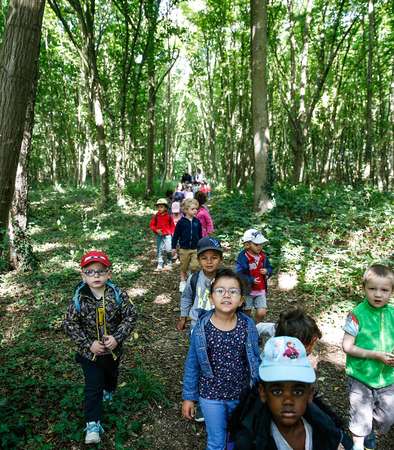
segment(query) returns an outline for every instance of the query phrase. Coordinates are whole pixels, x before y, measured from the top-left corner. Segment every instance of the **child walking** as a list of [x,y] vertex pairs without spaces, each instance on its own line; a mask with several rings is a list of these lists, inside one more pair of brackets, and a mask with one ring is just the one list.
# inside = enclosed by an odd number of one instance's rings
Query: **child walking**
[[387,432],[394,423],[394,307],[389,302],[394,288],[394,272],[384,265],[374,264],[366,271],[363,278],[363,286],[366,297],[348,316],[344,328],[343,349],[347,355],[346,360],[346,372],[349,378],[350,421],[349,426],[353,438],[354,450],[372,449],[376,447],[376,440],[373,428],[373,422],[381,433]]
[[237,417],[236,430],[232,429],[235,417],[231,418],[230,428],[235,444],[234,449],[241,450],[343,450],[341,439],[342,433],[325,414],[311,403],[313,392],[313,384],[316,378],[315,373],[307,357],[305,349],[301,342],[296,338],[287,336],[269,338],[265,346],[259,371],[261,381],[258,386],[259,398],[254,398]]
[[202,236],[205,237],[211,235],[214,231],[214,226],[212,218],[208,210],[205,205],[207,200],[207,196],[199,191],[195,195],[195,199],[199,202],[199,207],[196,216],[200,221],[202,226]]
[[192,419],[195,411],[195,402],[199,402],[205,419],[207,434],[207,450],[222,450],[226,447],[228,417],[237,405],[242,391],[258,378],[259,353],[257,332],[254,323],[250,317],[239,311],[243,301],[244,290],[241,278],[230,269],[220,269],[211,285],[211,301],[215,309],[202,312],[193,331],[189,351],[186,359],[183,386],[183,398],[182,413],[185,418]]
[[187,281],[186,286],[181,296],[180,305],[180,317],[177,326],[178,331],[183,331],[186,327],[186,321],[189,316],[191,321],[190,328],[192,331],[197,321],[199,310],[212,310],[212,304],[210,300],[210,295],[211,283],[217,272],[223,260],[223,250],[219,240],[213,237],[204,237],[198,241],[197,248],[197,258],[201,269],[190,275]]
[[120,290],[111,280],[111,263],[107,255],[101,251],[91,251],[83,255],[80,263],[82,280],[78,285],[68,308],[64,324],[65,331],[77,347],[76,361],[80,364],[84,372],[85,384],[85,406],[86,430],[85,444],[100,443],[100,434],[104,431],[101,425],[101,410],[103,401],[111,400],[117,385],[119,363],[122,353],[122,344],[130,334],[135,325],[136,319],[135,307],[129,299],[126,292]]
[[253,229],[248,229],[244,234],[242,240],[245,248],[238,255],[236,263],[236,272],[240,274],[247,283],[249,288],[244,309],[247,314],[251,314],[253,307],[256,311],[255,316],[256,323],[262,322],[267,312],[267,279],[272,275],[272,267],[267,256],[262,250],[262,245],[267,241],[260,231]]
[[168,204],[167,199],[161,198],[156,201],[157,209],[157,213],[151,218],[150,225],[151,230],[156,234],[157,254],[157,266],[156,270],[163,270],[165,263],[169,269],[172,265],[172,259],[171,242],[175,227],[173,218],[168,211]]
[[189,270],[194,271],[198,269],[197,252],[196,250],[198,241],[202,238],[202,229],[200,221],[195,217],[198,209],[198,202],[194,199],[185,199],[183,203],[182,203],[184,216],[177,223],[172,239],[173,256],[176,257],[178,244],[179,242],[180,278],[179,291],[182,293],[186,285],[187,273]]

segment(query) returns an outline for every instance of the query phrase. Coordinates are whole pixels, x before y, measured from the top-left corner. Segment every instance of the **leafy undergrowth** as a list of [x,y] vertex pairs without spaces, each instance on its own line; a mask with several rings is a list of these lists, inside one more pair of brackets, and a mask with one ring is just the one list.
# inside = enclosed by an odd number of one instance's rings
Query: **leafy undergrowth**
[[[2,275],[0,286],[1,341],[0,366],[0,448],[43,449],[76,448],[82,440],[82,409],[83,383],[81,371],[73,359],[74,352],[61,327],[63,316],[73,287],[78,281],[78,263],[85,250],[100,248],[110,253],[113,263],[115,280],[125,289],[144,279],[144,260],[141,255],[146,255],[149,217],[152,211],[142,200],[128,199],[127,207],[122,210],[114,206],[99,210],[99,193],[90,188],[75,190],[44,190],[33,192],[31,198],[30,235],[40,268],[32,273],[10,273]],[[269,240],[266,248],[276,272],[279,287],[310,303],[315,313],[349,310],[361,296],[359,288],[362,271],[373,261],[391,262],[394,208],[391,195],[367,189],[354,190],[332,186],[313,190],[303,187],[279,189],[275,195],[275,207],[263,217],[253,214],[251,208],[252,200],[249,194],[216,192],[211,204],[218,236],[227,248],[226,262],[231,262],[241,247],[240,238],[246,229],[253,226],[262,230]],[[160,380],[144,369],[143,337],[135,333],[125,348],[130,363],[121,371],[120,387],[113,403],[105,409],[103,420],[107,430],[102,448],[154,448],[144,436],[142,425],[150,422],[155,406],[169,404]],[[138,305],[142,318],[146,303],[152,295],[148,292]]]
[[335,305],[346,311],[350,309],[361,296],[361,277],[367,266],[377,261],[391,266],[394,259],[392,238],[394,229],[394,203],[392,194],[379,192],[368,188],[356,189],[335,185],[322,188],[310,188],[303,186],[289,188],[285,186],[278,189],[274,197],[275,208],[263,215],[252,214],[252,199],[250,195],[237,193],[216,195],[212,205],[212,211],[215,217],[218,237],[223,239],[231,249],[231,255],[233,259],[241,247],[240,239],[245,229],[252,226],[263,231],[269,241],[266,249],[278,278],[278,287],[291,292],[294,297],[301,296],[313,303],[316,314]]

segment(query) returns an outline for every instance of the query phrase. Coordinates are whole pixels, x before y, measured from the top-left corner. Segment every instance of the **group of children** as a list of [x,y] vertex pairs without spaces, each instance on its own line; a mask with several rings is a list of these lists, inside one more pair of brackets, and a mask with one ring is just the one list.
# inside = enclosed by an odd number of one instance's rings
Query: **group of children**
[[[364,273],[363,284],[366,299],[349,314],[344,325],[343,349],[347,355],[346,370],[349,382],[350,418],[349,427],[351,438],[345,433],[340,419],[321,399],[314,387],[316,375],[308,356],[322,334],[313,318],[298,308],[282,312],[276,324],[263,322],[267,309],[267,281],[272,273],[272,267],[262,247],[266,240],[259,230],[247,229],[242,238],[243,248],[238,255],[234,269],[223,268],[223,250],[220,241],[211,235],[203,236],[201,223],[196,216],[200,204],[194,199],[185,199],[182,204],[183,216],[174,224],[174,211],[170,214],[167,199],[158,199],[157,210],[149,225],[157,236],[158,269],[164,268],[179,252],[181,283],[180,316],[176,325],[179,331],[185,330],[190,319],[190,345],[184,369],[182,415],[188,419],[197,418],[205,420],[207,435],[207,450],[237,449],[242,450],[362,450],[376,448],[375,430],[380,433],[387,432],[394,422],[394,307],[389,303],[394,287],[394,273],[390,268],[376,263]],[[111,400],[116,387],[123,342],[130,334],[136,322],[136,311],[126,294],[111,281],[111,264],[107,255],[100,251],[90,251],[81,258],[81,282],[77,287],[68,309],[63,327],[77,346],[76,360],[82,367],[85,379],[86,444],[100,442],[102,402]],[[269,337],[260,356],[259,334]]]

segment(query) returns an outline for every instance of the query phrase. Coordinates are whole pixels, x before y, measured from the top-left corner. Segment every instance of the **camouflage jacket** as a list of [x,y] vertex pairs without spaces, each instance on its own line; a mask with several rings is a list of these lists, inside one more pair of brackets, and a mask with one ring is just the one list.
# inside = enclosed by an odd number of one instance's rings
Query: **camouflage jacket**
[[66,333],[75,343],[78,351],[81,355],[91,360],[95,359],[94,354],[89,350],[94,340],[101,340],[104,334],[113,336],[119,344],[112,354],[119,356],[122,351],[122,343],[130,334],[135,325],[137,315],[134,304],[130,301],[126,292],[122,291],[120,295],[120,301],[116,302],[115,290],[107,285],[103,299],[96,299],[87,284],[80,290],[79,301],[79,307],[77,308],[73,298],[70,302],[63,325]]

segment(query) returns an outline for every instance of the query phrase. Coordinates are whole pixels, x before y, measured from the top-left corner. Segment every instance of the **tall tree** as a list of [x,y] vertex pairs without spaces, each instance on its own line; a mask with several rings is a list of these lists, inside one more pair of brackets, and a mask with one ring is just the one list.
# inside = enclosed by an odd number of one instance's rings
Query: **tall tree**
[[15,179],[25,124],[26,114],[38,62],[42,22],[45,0],[11,0],[9,5],[4,36],[0,54],[0,236],[4,235],[8,222],[8,218],[14,191]]
[[254,206],[255,210],[262,212],[266,211],[269,207],[270,201],[268,191],[268,166],[269,132],[267,100],[267,8],[267,0],[251,0],[251,33],[252,43],[251,54],[252,108],[252,126],[254,153]]

